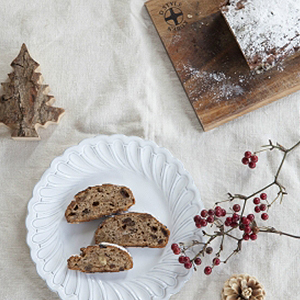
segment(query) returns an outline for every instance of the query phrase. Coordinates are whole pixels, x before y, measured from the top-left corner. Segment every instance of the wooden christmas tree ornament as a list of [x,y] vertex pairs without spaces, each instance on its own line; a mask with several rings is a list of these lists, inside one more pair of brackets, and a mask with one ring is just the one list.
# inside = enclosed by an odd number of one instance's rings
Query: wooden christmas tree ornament
[[12,138],[22,140],[39,140],[40,138],[37,132],[37,128],[41,126],[44,127],[51,123],[58,123],[64,113],[64,109],[50,106],[56,101],[53,96],[47,95],[48,91],[48,85],[41,84],[43,81],[41,73],[36,72],[39,64],[32,59],[25,44],[23,44],[19,55],[15,58],[11,64],[12,68],[14,69],[12,73],[8,74],[9,78],[9,82],[1,83],[4,92],[0,99],[0,122],[12,129]]

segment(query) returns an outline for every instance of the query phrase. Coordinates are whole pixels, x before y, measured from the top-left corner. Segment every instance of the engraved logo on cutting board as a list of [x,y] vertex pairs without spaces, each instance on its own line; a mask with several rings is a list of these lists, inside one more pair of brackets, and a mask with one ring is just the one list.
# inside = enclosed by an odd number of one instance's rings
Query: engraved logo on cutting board
[[187,23],[187,22],[184,17],[184,14],[182,10],[182,3],[177,1],[172,1],[164,4],[159,12],[160,15],[164,17],[164,19],[168,26],[168,30],[171,31],[178,31],[182,29]]

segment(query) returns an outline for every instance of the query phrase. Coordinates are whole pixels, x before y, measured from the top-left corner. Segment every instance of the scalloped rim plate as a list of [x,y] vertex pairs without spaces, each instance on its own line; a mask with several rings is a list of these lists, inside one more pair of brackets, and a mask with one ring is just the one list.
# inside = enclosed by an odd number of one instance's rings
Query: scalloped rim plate
[[[184,269],[178,262],[178,258],[172,252],[170,248],[171,242],[186,241],[193,239],[202,239],[201,233],[194,225],[193,218],[203,207],[199,193],[190,175],[183,167],[182,163],[171,155],[169,151],[150,141],[146,141],[138,137],[129,137],[122,135],[115,135],[109,136],[102,135],[83,140],[79,145],[71,147],[65,151],[63,155],[55,158],[48,169],[34,188],[32,197],[28,204],[28,215],[26,219],[27,235],[27,242],[31,250],[31,256],[36,265],[37,272],[47,283],[51,290],[57,292],[62,300],[94,300],[98,299],[109,300],[168,299],[173,294],[177,293],[191,276],[193,271]],[[169,228],[171,233],[168,246],[162,249],[136,248],[127,248],[133,257],[134,265],[133,269],[125,272],[115,273],[101,273],[87,274],[67,269],[67,260],[71,255],[80,253],[80,248],[93,244],[93,235],[100,222],[99,220],[78,224],[68,224],[65,219],[64,214],[66,208],[76,193],[91,185],[110,183],[128,186],[133,192],[136,199],[136,204],[129,211],[145,212],[150,213]]]

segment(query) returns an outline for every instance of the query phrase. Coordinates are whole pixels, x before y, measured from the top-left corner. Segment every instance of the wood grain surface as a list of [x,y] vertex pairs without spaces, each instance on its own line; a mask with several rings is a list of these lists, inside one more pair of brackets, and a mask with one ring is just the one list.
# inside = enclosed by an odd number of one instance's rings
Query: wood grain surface
[[173,1],[151,0],[145,4],[147,9],[175,69],[197,116],[205,131],[209,130],[281,98],[300,89],[300,56],[290,58],[276,67],[262,74],[257,74],[250,70],[241,52],[237,43],[219,10],[220,0],[191,0]]

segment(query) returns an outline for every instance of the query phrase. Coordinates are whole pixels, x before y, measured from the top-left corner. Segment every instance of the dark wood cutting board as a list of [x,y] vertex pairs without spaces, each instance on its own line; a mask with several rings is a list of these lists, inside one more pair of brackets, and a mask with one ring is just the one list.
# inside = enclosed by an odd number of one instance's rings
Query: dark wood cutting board
[[300,89],[300,56],[294,57],[262,74],[251,73],[235,39],[229,29],[219,10],[220,0],[191,0],[173,1],[151,0],[145,4],[147,9],[188,97],[205,132],[235,118],[281,98]]

